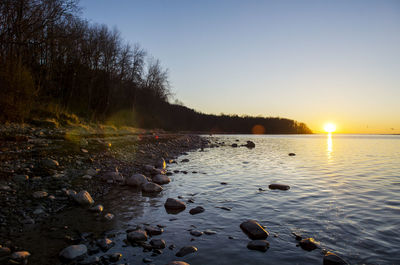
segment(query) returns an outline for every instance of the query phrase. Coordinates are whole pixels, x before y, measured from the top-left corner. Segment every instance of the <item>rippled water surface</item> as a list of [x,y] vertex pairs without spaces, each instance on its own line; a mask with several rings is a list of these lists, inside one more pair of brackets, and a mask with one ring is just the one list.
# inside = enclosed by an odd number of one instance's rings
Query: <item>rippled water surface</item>
[[[183,260],[193,265],[208,264],[322,264],[323,255],[321,249],[327,249],[336,253],[352,264],[400,264],[400,136],[334,135],[330,138],[325,135],[287,136],[265,136],[234,135],[211,137],[212,141],[225,142],[225,146],[207,149],[203,152],[197,150],[179,158],[178,163],[169,165],[168,170],[188,171],[173,174],[171,183],[164,186],[164,191],[156,197],[144,197],[138,192],[127,189],[112,192],[104,201],[105,209],[110,209],[117,215],[110,228],[115,230],[117,246],[109,252],[120,251],[125,256],[123,261],[138,264],[146,257],[153,259],[154,264],[165,264],[173,259]],[[161,255],[154,257],[138,248],[123,245],[122,240],[126,238],[126,229],[143,224],[164,225],[165,232],[159,237],[176,246],[174,250],[165,249]],[[249,238],[238,227],[245,219],[256,219],[270,231],[270,247],[266,253],[246,249]],[[193,199],[186,210],[176,215],[168,215],[163,206],[166,198],[182,196],[182,200]],[[292,232],[311,237],[320,242],[322,248],[307,252],[298,247]],[[198,252],[181,258],[174,257],[178,249],[186,244],[198,247]],[[195,228],[200,230],[212,229],[217,234],[200,236],[193,241],[188,230]],[[290,191],[268,190],[270,183],[282,183],[290,185]],[[243,144],[248,140],[254,141],[257,148],[249,149],[244,147],[232,148],[231,143]],[[205,208],[205,212],[197,215],[190,215],[189,210],[199,205]],[[180,163],[183,158],[189,158],[189,163]],[[224,210],[222,206],[232,208],[231,212]],[[292,151],[297,156],[288,156]]]

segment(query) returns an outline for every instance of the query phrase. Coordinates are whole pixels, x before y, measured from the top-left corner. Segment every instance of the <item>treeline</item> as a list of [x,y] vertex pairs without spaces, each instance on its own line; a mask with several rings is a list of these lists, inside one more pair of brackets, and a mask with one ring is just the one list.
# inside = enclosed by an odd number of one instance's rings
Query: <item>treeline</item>
[[204,131],[215,130],[246,133],[256,123],[265,127],[267,133],[310,133],[309,129],[304,125],[291,120],[274,118],[262,118],[219,116],[201,114],[182,106],[169,104],[170,91],[167,70],[162,67],[160,61],[147,55],[145,50],[138,45],[131,45],[123,40],[119,32],[104,25],[92,24],[81,18],[77,0],[0,0],[0,121],[22,121],[46,111],[46,106],[54,105],[63,110],[72,112],[89,121],[110,121],[116,123],[148,128],[156,127],[172,130],[189,130]]

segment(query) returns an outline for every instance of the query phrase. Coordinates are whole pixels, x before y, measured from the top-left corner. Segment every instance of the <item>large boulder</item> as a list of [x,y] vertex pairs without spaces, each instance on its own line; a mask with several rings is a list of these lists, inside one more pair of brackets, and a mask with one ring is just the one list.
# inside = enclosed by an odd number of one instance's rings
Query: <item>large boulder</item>
[[168,176],[159,174],[158,174],[152,178],[152,180],[153,182],[158,184],[161,185],[168,184],[171,180]]
[[75,195],[73,197],[74,200],[79,204],[84,206],[91,205],[95,202],[94,201],[91,196],[87,191],[83,190],[84,191],[81,191]]
[[126,185],[130,186],[134,186],[139,187],[149,182],[148,181],[148,180],[144,175],[140,174],[134,174],[126,179]]
[[85,245],[81,244],[82,245],[72,245],[65,248],[59,253],[59,255],[61,259],[67,261],[71,261],[83,256],[84,255],[87,253],[87,248]]
[[265,239],[267,238],[269,234],[257,221],[253,220],[249,220],[244,222],[240,225],[240,227],[245,234],[250,238],[254,240],[261,239]]
[[164,189],[159,185],[158,184],[151,182],[149,182],[142,185],[141,189],[142,187],[142,192],[147,193],[158,193],[162,191]]

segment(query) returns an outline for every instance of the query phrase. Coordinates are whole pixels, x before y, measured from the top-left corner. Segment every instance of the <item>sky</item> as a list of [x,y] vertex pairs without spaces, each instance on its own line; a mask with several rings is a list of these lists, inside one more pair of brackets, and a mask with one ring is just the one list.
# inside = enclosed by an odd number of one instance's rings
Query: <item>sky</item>
[[322,132],[325,122],[334,122],[339,133],[400,133],[400,1],[337,0],[333,1],[289,0],[264,1],[258,0],[203,0],[199,1],[191,0],[81,0],[82,16],[92,22],[118,28],[125,40],[133,44],[138,43],[151,55],[161,60],[163,66],[169,70],[169,76],[174,97],[189,107],[205,113],[220,114],[231,114],[289,118],[305,123],[315,132]]

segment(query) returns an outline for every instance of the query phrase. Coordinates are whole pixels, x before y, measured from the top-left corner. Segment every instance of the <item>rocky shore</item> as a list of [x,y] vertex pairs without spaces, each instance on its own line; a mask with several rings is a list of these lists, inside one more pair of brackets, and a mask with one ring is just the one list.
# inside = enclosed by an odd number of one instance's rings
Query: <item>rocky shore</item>
[[[117,130],[111,127],[92,130],[81,128],[56,128],[50,124],[46,126],[32,126],[12,124],[0,126],[0,264],[26,264],[32,254],[41,255],[37,253],[30,253],[30,249],[21,248],[17,243],[19,238],[26,238],[26,234],[50,220],[58,214],[73,208],[84,208],[98,215],[99,220],[113,220],[114,214],[95,202],[113,189],[125,186],[141,189],[143,193],[158,193],[163,189],[161,185],[168,183],[170,172],[165,171],[166,163],[176,163],[174,159],[185,152],[193,149],[206,147],[209,143],[198,135],[178,134],[168,134],[161,131],[131,130]],[[60,260],[69,263],[92,264],[109,264],[119,260],[120,255],[107,255],[98,260],[81,260],[77,263],[78,258],[87,254],[88,250],[85,244],[74,244],[82,241],[75,238],[66,238],[72,245],[60,252]],[[112,246],[112,241],[105,239],[97,244],[102,250]],[[162,246],[162,242],[152,241],[153,248],[158,249]],[[48,229],[58,229],[49,226]]]

